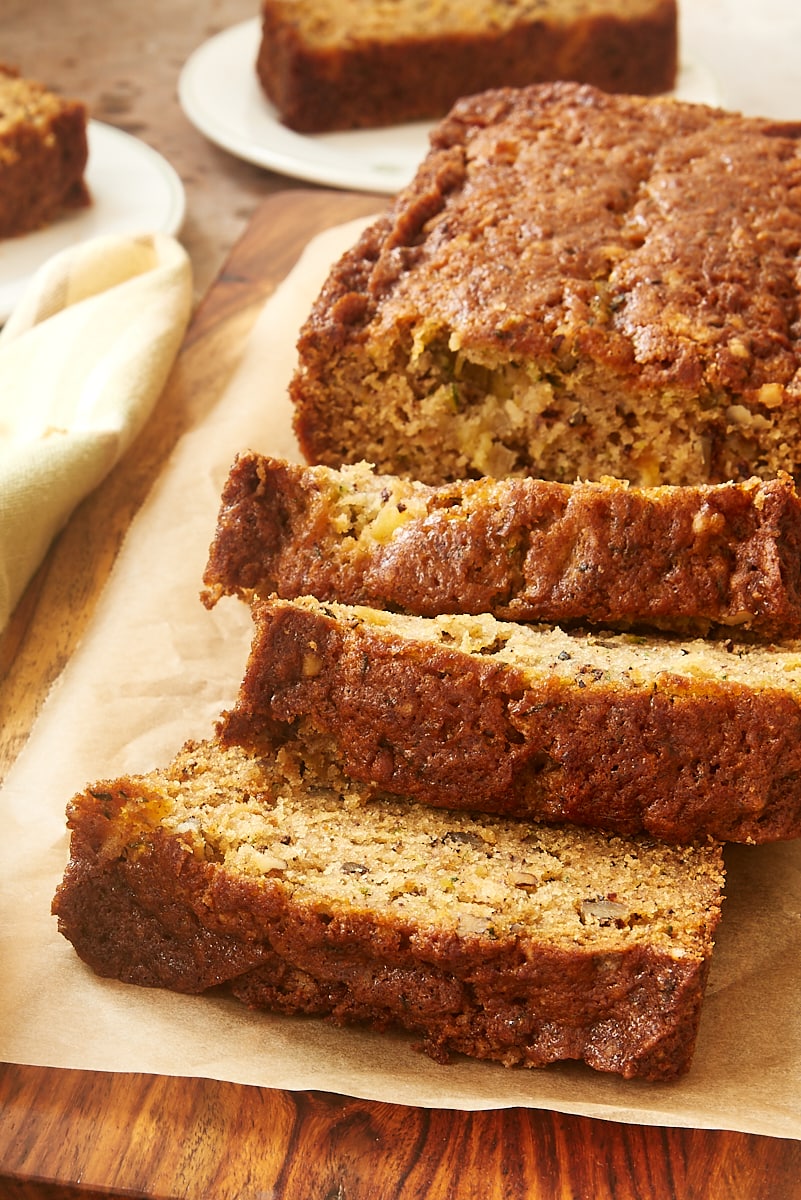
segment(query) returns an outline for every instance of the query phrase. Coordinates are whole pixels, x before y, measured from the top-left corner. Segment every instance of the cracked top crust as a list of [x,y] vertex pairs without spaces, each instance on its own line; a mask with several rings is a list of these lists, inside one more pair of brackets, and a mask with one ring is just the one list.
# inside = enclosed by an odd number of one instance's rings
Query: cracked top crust
[[667,383],[701,395],[721,390],[748,393],[768,408],[783,403],[783,392],[799,397],[798,251],[801,244],[801,125],[755,119],[670,99],[608,96],[589,87],[558,83],[530,89],[493,91],[460,102],[433,133],[431,154],[393,212],[370,229],[334,277],[313,319],[318,334],[366,329],[376,348],[400,326],[412,326],[419,346],[430,342],[434,327],[449,330],[450,348],[482,349],[489,366],[501,355],[535,356],[544,369],[565,370],[567,358],[586,357],[637,377],[641,388]]

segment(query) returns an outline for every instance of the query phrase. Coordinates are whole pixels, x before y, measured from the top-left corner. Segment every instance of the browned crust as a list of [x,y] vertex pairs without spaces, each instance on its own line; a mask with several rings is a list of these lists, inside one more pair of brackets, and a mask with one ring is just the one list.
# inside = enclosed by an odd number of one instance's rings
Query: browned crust
[[626,686],[606,682],[603,670],[588,671],[576,653],[576,678],[569,682],[543,669],[538,679],[498,660],[401,635],[387,629],[274,599],[254,606],[256,628],[251,653],[236,703],[220,727],[223,741],[258,746],[264,737],[299,736],[318,754],[337,756],[347,774],[370,785],[438,807],[473,810],[599,827],[627,834],[643,831],[668,842],[687,842],[705,834],[724,841],[762,842],[801,835],[801,706],[794,695],[777,687],[756,691],[741,684],[676,675]]
[[[336,918],[292,902],[277,880],[248,881],[192,854],[180,840],[155,826],[145,812],[154,799],[146,787],[130,779],[103,783],[76,797],[70,806],[71,860],[53,903],[60,930],[95,973],[131,983],[195,994],[222,985],[251,1006],[284,1013],[328,1015],[335,1023],[364,1022],[380,1029],[395,1025],[417,1034],[430,1056],[445,1062],[451,1052],[536,1068],[561,1059],[582,1059],[595,1069],[651,1080],[671,1078],[687,1070],[693,1051],[710,956],[675,958],[644,945],[605,954],[538,946],[536,932],[499,942],[480,937],[447,939],[358,916]],[[719,913],[709,913],[709,938],[717,920]]]
[[[50,223],[63,211],[86,206],[92,201],[83,175],[88,161],[87,108],[82,102],[65,99],[59,101],[59,109],[48,121],[45,129],[30,123],[19,123],[0,136],[0,237],[11,237],[32,231]],[[13,73],[0,67],[0,80]],[[31,84],[34,89],[41,85]]]
[[717,624],[769,638],[797,636],[801,629],[801,505],[790,477],[763,483],[654,489],[628,488],[618,483],[568,485],[532,479],[482,480],[426,489],[425,515],[406,521],[390,540],[351,550],[334,525],[327,473],[250,453],[238,457],[224,486],[217,525],[204,576],[204,601],[210,606],[223,594],[297,597],[308,593],[319,598],[420,614],[487,612],[514,621],[580,622],[623,627],[649,624],[665,629],[706,631]]
[[551,20],[521,21],[510,30],[443,36],[418,35],[392,42],[355,36],[339,47],[321,49],[307,43],[288,5],[265,0],[256,71],[262,87],[287,126],[305,132],[380,126],[443,116],[459,97],[502,86],[518,86],[563,79],[592,84],[607,92],[653,94],[672,90],[677,73],[677,14],[675,0],[656,0],[651,13],[638,18],[609,15],[590,16],[569,24]]
[[[502,472],[572,479],[613,473],[635,482],[716,482],[797,471],[801,366],[795,262],[801,233],[799,127],[659,98],[613,96],[569,83],[491,92],[459,102],[432,135],[432,148],[412,183],[333,268],[299,337],[299,367],[291,383],[296,432],[306,460],[334,466],[367,458],[384,471],[403,472],[432,483],[478,472],[458,436],[464,420],[486,401],[480,382],[461,389],[457,411],[425,420],[423,401],[447,380],[451,363],[439,364],[440,347],[415,359],[411,352],[413,333],[422,325],[453,335],[461,353],[477,364],[523,364],[554,385],[555,415],[542,414],[540,439],[527,431],[495,435],[511,462]],[[650,461],[645,450],[666,429],[675,429],[669,462]],[[400,378],[409,391],[400,401],[389,390]],[[625,450],[629,435],[640,449]]]

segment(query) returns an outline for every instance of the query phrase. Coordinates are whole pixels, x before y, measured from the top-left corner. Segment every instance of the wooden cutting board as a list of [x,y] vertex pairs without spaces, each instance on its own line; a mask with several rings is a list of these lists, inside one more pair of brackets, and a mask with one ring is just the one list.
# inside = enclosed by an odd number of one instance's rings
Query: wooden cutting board
[[[292,1093],[211,1081],[0,1065],[0,1196],[84,1200],[102,1195],[200,1200],[582,1200],[801,1200],[801,1143],[726,1132],[635,1126],[522,1109],[470,1113],[406,1108],[318,1093]],[[117,472],[81,505],[52,548],[0,640],[0,780],[21,749],[49,689],[83,635],[127,529],[179,435],[214,401],[229,379],[264,300],[287,273],[309,238],[325,227],[383,208],[385,198],[305,189],[278,193],[263,203],[195,317],[167,389],[152,420]]]

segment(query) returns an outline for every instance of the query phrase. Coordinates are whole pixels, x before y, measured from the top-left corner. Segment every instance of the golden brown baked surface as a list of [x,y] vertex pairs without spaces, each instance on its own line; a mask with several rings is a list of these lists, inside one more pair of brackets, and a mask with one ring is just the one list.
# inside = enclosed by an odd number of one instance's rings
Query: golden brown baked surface
[[443,116],[458,98],[498,86],[521,86],[547,80],[566,79],[590,83],[608,92],[659,93],[673,89],[677,67],[678,20],[675,0],[456,0],[452,4],[433,0],[263,0],[262,33],[256,68],[261,85],[285,124],[303,132],[372,127]]
[[222,725],[222,740],[259,747],[263,738],[300,737],[321,763],[334,757],[346,773],[365,784],[445,808],[488,811],[652,835],[674,843],[709,835],[721,840],[759,842],[801,835],[801,642],[765,646],[627,635],[568,633],[554,627],[520,625],[480,616],[413,617],[307,599],[262,601],[253,607],[256,632],[238,699]]
[[641,485],[717,482],[796,471],[801,455],[798,255],[801,242],[801,128],[667,99],[609,95],[567,83],[493,92],[459,102],[433,135],[432,148],[412,184],[334,267],[300,336],[298,370],[292,384],[296,430],[308,460],[334,466],[365,459],[385,473],[406,474],[432,484],[465,477],[531,475],[568,482],[610,475]]
[[718,625],[730,633],[793,638],[801,633],[801,504],[791,479],[691,487],[629,488],[617,480],[571,485],[529,478],[459,482],[435,488],[398,476],[378,475],[364,462],[343,468],[305,467],[248,452],[238,457],[226,482],[205,575],[204,602],[211,607],[222,594],[295,597],[303,595],[431,616],[441,613],[491,613],[504,619],[628,627],[640,625],[703,633]]
[[32,231],[51,222],[64,210],[87,205],[91,200],[83,177],[88,156],[86,107],[79,102],[60,98],[35,81],[22,78],[11,68],[0,66],[0,237],[8,237]]
[[723,867],[719,845],[667,847],[646,839],[628,840],[593,833],[441,812],[367,797],[340,777],[323,784],[289,752],[261,759],[238,748],[208,742],[188,745],[163,771],[97,783],[70,803],[71,858],[53,905],[61,931],[95,972],[131,983],[197,993],[222,984],[252,1007],[409,1029],[432,1057],[444,1061],[453,1052],[532,1068],[570,1058],[631,1078],[668,1079],[689,1068],[721,901]]

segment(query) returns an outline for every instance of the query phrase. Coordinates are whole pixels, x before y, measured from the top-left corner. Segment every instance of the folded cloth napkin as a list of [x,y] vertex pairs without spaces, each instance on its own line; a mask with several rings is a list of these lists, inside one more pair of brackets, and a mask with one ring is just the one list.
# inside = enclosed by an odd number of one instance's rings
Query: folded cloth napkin
[[0,335],[0,630],[5,624],[51,542],[79,501],[95,488],[125,452],[146,421],[162,391],[184,335],[192,307],[192,273],[187,251],[172,237],[158,234],[134,237],[112,235],[93,238],[55,256],[36,273]]

